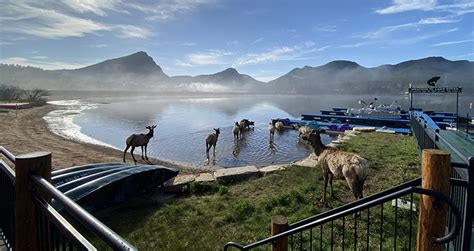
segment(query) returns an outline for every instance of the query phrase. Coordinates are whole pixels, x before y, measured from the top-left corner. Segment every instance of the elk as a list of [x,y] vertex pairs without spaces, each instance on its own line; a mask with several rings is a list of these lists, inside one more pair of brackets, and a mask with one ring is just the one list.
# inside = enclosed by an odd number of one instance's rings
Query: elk
[[233,126],[232,130],[234,137],[234,139],[239,139],[239,137],[240,127],[238,122],[235,122],[234,126]]
[[[126,140],[126,147],[124,151],[123,157],[123,161],[125,164],[125,158],[127,150],[131,147],[131,151],[130,151],[135,165],[137,162],[133,153],[134,149],[139,146],[141,147],[142,153],[142,159],[148,161],[147,152],[147,145],[149,141],[154,135],[154,128],[156,128],[156,124],[151,126],[146,126],[146,130],[147,128],[149,130],[147,134],[133,134],[129,136]],[[143,153],[146,153],[144,157]],[[145,147],[145,151],[143,150]]]
[[273,121],[271,122],[270,122],[268,127],[269,135],[269,142],[272,143],[273,141],[275,130],[275,126]]
[[313,129],[302,136],[303,139],[309,141],[315,153],[318,157],[318,161],[323,171],[324,185],[324,193],[321,201],[325,203],[326,201],[326,193],[328,181],[329,181],[331,189],[331,196],[334,196],[332,183],[333,177],[340,179],[345,179],[356,200],[363,198],[363,187],[370,170],[368,161],[360,156],[353,153],[345,152],[338,150],[334,148],[325,146],[321,141],[320,133],[324,133],[325,131],[321,129]]
[[215,155],[216,151],[215,148],[217,143],[218,137],[220,133],[220,129],[218,128],[213,128],[215,132],[208,135],[205,140],[206,144],[206,154],[208,161],[209,159],[209,151],[212,146],[213,148],[213,155],[215,159]]

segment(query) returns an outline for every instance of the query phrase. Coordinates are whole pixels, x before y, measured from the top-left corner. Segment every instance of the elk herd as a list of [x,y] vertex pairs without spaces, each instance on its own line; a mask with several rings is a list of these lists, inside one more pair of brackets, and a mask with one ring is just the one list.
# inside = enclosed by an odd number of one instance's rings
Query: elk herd
[[[369,174],[369,164],[367,160],[358,155],[351,153],[337,150],[337,149],[327,146],[322,143],[320,134],[326,132],[321,129],[313,129],[303,126],[297,126],[293,128],[298,130],[298,138],[309,142],[317,159],[319,165],[323,172],[324,186],[322,201],[326,203],[326,193],[328,182],[331,189],[331,196],[334,196],[332,184],[333,178],[345,180],[354,196],[356,200],[363,197],[363,189],[364,183]],[[154,130],[158,125],[146,126],[148,133],[144,134],[132,134],[126,140],[126,147],[123,154],[123,162],[125,162],[126,153],[130,147],[130,152],[135,164],[137,161],[134,156],[133,152],[136,147],[141,147],[142,154],[141,158],[145,161],[150,164],[147,154],[147,146],[150,140],[154,135]],[[247,119],[243,119],[239,122],[235,122],[231,130],[233,135],[234,141],[236,141],[243,137],[246,131],[253,129],[255,122]],[[207,162],[209,159],[209,151],[213,147],[213,156],[215,160],[216,146],[219,138],[220,128],[213,128],[213,132],[207,135],[205,139],[206,153]],[[285,126],[282,121],[277,120],[273,120],[268,124],[269,142],[272,145],[275,131],[282,131]]]

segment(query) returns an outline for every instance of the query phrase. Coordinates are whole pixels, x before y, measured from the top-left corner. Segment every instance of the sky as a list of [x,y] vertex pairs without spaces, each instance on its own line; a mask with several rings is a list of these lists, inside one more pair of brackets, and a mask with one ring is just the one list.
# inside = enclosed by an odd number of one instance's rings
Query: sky
[[474,60],[474,0],[464,0],[306,0],[145,0],[130,1],[122,0],[20,0],[14,1],[0,0],[0,63],[27,65],[48,69],[73,69],[142,51],[146,51],[169,76],[211,74],[232,67],[259,80],[270,81],[297,67],[322,65],[334,60],[351,60],[365,67],[374,67],[385,64],[395,64],[408,60],[440,55],[450,60]]

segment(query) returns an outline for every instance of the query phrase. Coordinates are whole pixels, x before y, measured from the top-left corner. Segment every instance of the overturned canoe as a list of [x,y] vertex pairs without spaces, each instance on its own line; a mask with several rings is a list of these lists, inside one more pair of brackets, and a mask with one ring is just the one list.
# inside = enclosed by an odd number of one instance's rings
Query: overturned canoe
[[[89,211],[94,211],[121,203],[141,193],[155,188],[161,185],[166,181],[176,176],[179,170],[158,165],[132,165],[124,163],[100,163],[74,167],[52,172],[52,184],[63,193]],[[61,206],[53,201],[53,206],[59,210]]]

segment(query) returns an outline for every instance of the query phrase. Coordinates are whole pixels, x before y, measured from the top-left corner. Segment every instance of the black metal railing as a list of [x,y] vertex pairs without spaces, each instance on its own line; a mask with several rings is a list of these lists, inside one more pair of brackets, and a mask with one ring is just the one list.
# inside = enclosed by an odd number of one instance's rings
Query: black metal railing
[[457,116],[456,122],[457,120],[456,126],[457,130],[464,132],[467,134],[474,134],[474,125],[471,117],[470,114],[466,114],[466,116]]
[[[32,175],[32,179],[37,189],[44,191],[56,201],[61,204],[66,212],[67,212],[86,228],[95,234],[112,248],[115,250],[137,250],[125,240],[102,223],[72,200],[57,189],[49,182],[45,179],[37,175]],[[54,210],[51,205],[44,200],[43,201],[43,206]],[[41,200],[37,195],[35,197]]]
[[[50,205],[51,199],[62,205],[64,211],[78,223],[97,236],[114,250],[136,250],[136,248],[110,229],[80,206],[57,189],[46,179],[38,175],[31,174],[31,178],[33,185],[31,193],[31,197],[35,206],[35,219],[32,219],[36,234],[37,250],[96,250],[96,248],[58,212]],[[15,184],[15,173],[0,158],[0,194],[3,201],[0,204],[0,227],[7,238],[10,248],[15,249],[15,241],[21,241],[21,238],[15,238]],[[0,147],[0,152],[15,164],[15,157],[2,147]],[[10,190],[3,188],[10,186]]]
[[436,244],[445,244],[451,242],[458,234],[461,224],[461,216],[459,211],[451,200],[443,194],[435,191],[420,188],[421,179],[414,180],[354,202],[295,223],[289,225],[289,230],[265,239],[244,246],[234,242],[229,242],[224,247],[224,251],[233,248],[244,250],[268,250],[268,246],[287,237],[289,250],[357,250],[361,249],[370,250],[374,249],[385,250],[411,250],[416,247],[417,207],[419,194],[429,195],[448,204],[453,216],[451,230],[443,237],[433,239]]
[[[3,238],[7,249],[12,249],[15,245],[15,178],[15,173],[4,161],[0,159],[0,238]],[[0,145],[0,152],[10,160],[14,162],[14,156],[12,155],[2,147]]]

